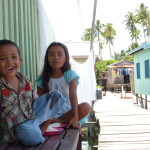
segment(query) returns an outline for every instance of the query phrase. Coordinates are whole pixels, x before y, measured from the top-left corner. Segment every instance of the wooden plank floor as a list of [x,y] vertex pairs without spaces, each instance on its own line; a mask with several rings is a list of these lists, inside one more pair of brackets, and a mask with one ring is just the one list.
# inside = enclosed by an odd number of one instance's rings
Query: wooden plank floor
[[98,150],[150,150],[150,109],[148,110],[143,109],[132,103],[134,103],[133,99],[128,98],[124,99],[120,98],[121,94],[116,94],[116,95],[109,92],[107,92],[107,96],[103,97],[103,99],[101,100],[97,100],[94,105],[95,114],[96,118],[98,118],[100,122],[101,131],[100,132],[99,139]]

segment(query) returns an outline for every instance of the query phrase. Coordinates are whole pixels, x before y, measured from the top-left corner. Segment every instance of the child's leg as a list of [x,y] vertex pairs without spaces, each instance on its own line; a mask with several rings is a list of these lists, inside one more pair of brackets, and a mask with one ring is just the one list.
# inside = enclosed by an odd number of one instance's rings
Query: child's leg
[[36,119],[35,117],[35,119],[27,121],[18,126],[16,130],[16,134],[18,139],[19,140],[25,145],[30,146],[39,144],[43,143],[44,139],[43,135],[49,125],[51,121],[51,119],[47,121],[43,122],[40,126]]
[[40,125],[36,123],[35,119],[31,120],[30,120],[23,123],[18,126],[16,130],[16,135],[19,141],[23,144],[27,146],[31,146],[43,143],[44,139],[44,137],[42,135],[41,130],[39,126]]
[[36,100],[34,104],[34,109],[36,113],[37,117],[37,119],[38,119],[40,123],[40,127],[43,135],[44,133],[51,122],[52,121],[51,118],[57,117],[58,113],[61,109],[66,100],[59,92],[53,91],[48,93],[44,95],[43,95]]
[[46,130],[51,121],[52,118],[57,117],[58,112],[61,110],[62,106],[66,100],[62,95],[57,92],[56,92],[52,91],[54,92],[50,92],[44,95],[43,95],[36,100],[33,107],[37,117],[36,118],[25,122],[19,125],[16,132],[18,139],[25,145],[35,145],[43,142],[44,141],[43,134]]
[[[78,121],[79,121],[86,116],[87,116],[90,111],[90,105],[87,103],[85,102],[78,105]],[[69,122],[73,116],[73,113],[71,109],[70,111],[69,111],[59,118],[60,119],[62,120],[62,123],[69,123]]]
[[44,121],[41,125],[40,123],[40,127],[42,134],[43,135],[50,124],[51,124],[52,120],[53,119],[48,119],[50,120]]

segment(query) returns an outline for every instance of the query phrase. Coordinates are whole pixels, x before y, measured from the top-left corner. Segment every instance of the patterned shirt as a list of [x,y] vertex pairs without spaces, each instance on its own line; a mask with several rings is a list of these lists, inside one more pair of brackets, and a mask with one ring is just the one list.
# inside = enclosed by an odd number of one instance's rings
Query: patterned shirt
[[19,124],[28,120],[35,118],[35,114],[32,108],[32,106],[34,99],[34,92],[30,82],[25,76],[20,73],[17,73],[16,76],[18,77],[19,81],[19,91],[17,94],[13,89],[10,84],[5,81],[4,78],[0,77],[0,132],[1,138],[0,140],[8,141],[9,142],[15,139],[16,139],[15,134],[15,127]]

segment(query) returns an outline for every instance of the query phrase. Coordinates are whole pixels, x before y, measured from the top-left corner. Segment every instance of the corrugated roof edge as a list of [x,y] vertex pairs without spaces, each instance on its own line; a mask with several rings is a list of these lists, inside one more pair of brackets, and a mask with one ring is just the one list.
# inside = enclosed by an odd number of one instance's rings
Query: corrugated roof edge
[[120,61],[119,61],[109,65],[110,66],[114,66],[123,62],[129,62],[130,64],[134,64],[134,62],[129,60],[122,60]]
[[126,55],[130,55],[142,50],[149,49],[150,47],[150,43],[146,43],[142,45],[135,49],[131,51],[126,53]]

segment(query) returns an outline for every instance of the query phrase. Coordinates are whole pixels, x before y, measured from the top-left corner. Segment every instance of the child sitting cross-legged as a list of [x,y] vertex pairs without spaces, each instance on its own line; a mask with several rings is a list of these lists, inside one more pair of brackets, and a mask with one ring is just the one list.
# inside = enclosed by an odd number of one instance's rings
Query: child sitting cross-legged
[[52,118],[58,117],[58,112],[62,107],[66,100],[59,92],[53,91],[47,93],[36,99],[35,100],[34,91],[28,78],[24,75],[18,71],[23,59],[20,58],[20,52],[18,46],[13,42],[9,40],[0,40],[0,141],[7,142],[11,142],[15,140],[19,140],[25,145],[31,146],[38,144],[43,143],[44,139],[43,135],[51,121]]
[[69,53],[67,48],[63,43],[57,42],[52,42],[48,47],[45,56],[43,69],[40,76],[38,77],[36,81],[37,85],[37,89],[38,93],[40,96],[50,91],[56,91],[63,95],[66,99],[66,101],[63,106],[62,104],[62,109],[60,109],[58,113],[58,117],[52,119],[52,122],[55,122],[66,123],[68,127],[72,126],[72,127],[80,129],[80,128],[79,124],[84,123],[85,119],[88,114],[90,110],[90,105],[86,102],[85,102],[78,104],[77,87],[79,83],[79,77],[75,71],[71,69],[71,66],[69,60]]

